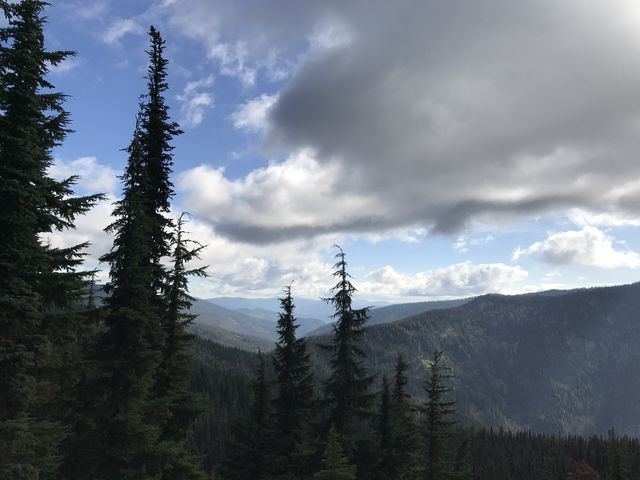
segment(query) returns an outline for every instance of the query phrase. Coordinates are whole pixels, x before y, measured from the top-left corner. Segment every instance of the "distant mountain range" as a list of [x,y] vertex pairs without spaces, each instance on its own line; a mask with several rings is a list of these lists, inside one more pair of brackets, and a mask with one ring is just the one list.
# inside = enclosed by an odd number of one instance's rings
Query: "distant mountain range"
[[[640,436],[640,304],[640,284],[513,296],[487,295],[475,298],[457,307],[430,310],[398,321],[367,327],[362,344],[371,371],[391,373],[397,353],[401,352],[411,364],[409,388],[416,397],[423,397],[422,387],[426,373],[424,363],[435,349],[442,349],[455,375],[455,393],[462,415],[471,424],[557,433],[603,434],[613,425],[622,432]],[[329,337],[310,337],[313,344],[326,344]],[[326,372],[326,358],[318,362],[318,372]],[[327,354],[316,348],[316,357],[321,359]]]

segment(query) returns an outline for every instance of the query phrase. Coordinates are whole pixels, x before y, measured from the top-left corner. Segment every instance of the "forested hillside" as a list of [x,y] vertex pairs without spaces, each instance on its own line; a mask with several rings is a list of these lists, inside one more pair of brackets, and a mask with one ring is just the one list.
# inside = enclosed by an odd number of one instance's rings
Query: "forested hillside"
[[[470,424],[518,429],[576,434],[602,434],[613,425],[632,435],[640,435],[640,380],[632,373],[640,362],[640,284],[578,290],[555,295],[483,296],[457,308],[431,311],[396,322],[367,328],[362,342],[371,370],[390,372],[397,352],[402,352],[411,363],[409,390],[420,397],[424,368],[420,363],[436,349],[442,349],[455,373],[455,395],[463,415]],[[326,340],[313,338],[315,344]]]

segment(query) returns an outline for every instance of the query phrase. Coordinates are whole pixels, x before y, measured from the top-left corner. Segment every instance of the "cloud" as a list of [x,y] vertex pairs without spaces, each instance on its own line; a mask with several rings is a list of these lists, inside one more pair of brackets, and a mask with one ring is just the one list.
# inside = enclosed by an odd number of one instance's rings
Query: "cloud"
[[259,132],[265,129],[267,125],[266,121],[269,111],[277,100],[277,95],[272,95],[264,94],[241,105],[233,112],[232,117],[233,123],[235,128],[252,132]]
[[76,175],[79,176],[77,187],[80,192],[84,194],[105,193],[114,194],[117,186],[117,173],[112,167],[100,163],[96,157],[82,157],[74,160],[68,161],[61,159],[57,159],[49,169],[48,173],[54,178],[60,180]]
[[138,35],[144,33],[144,29],[135,18],[128,18],[126,19],[118,19],[112,22],[102,36],[102,40],[106,43],[111,45],[116,44],[125,36],[129,34],[134,34]]
[[398,272],[391,266],[385,266],[369,274],[368,280],[359,286],[359,290],[364,296],[369,295],[391,297],[409,297],[413,296],[426,297],[461,297],[498,292],[507,293],[511,292],[528,277],[528,273],[522,268],[518,266],[512,266],[501,263],[485,264],[474,264],[470,262],[465,262],[430,271],[407,274]]
[[56,75],[68,73],[86,62],[84,59],[76,57],[69,57],[56,65],[49,65],[49,73]]
[[202,91],[203,88],[208,88],[212,86],[214,82],[214,76],[210,76],[196,81],[188,82],[184,89],[182,94],[176,97],[181,103],[181,115],[182,113],[181,125],[185,127],[195,127],[201,124],[204,119],[205,110],[213,108],[214,99],[211,93]]
[[[640,148],[640,102],[637,95],[640,67],[627,59],[640,55],[638,6],[630,0],[614,0],[604,5],[596,2],[529,0],[515,4],[509,0],[442,2],[434,0],[400,2],[317,2],[310,6],[291,1],[251,2],[240,8],[230,1],[186,0],[167,8],[171,23],[185,35],[200,42],[209,54],[250,83],[261,74],[269,50],[296,66],[266,116],[266,120],[239,122],[247,127],[265,129],[265,150],[278,159],[302,150],[313,150],[317,163],[346,173],[330,187],[337,196],[364,198],[374,191],[377,195],[358,212],[348,211],[353,231],[381,231],[418,225],[435,232],[457,235],[470,226],[490,225],[577,208],[594,211],[605,205],[627,214],[640,208],[640,166],[635,157]],[[349,224],[318,215],[311,207],[301,224],[287,226],[310,235],[320,232],[349,230]],[[263,225],[251,226],[261,238]]]
[[73,3],[73,13],[78,17],[84,20],[99,19],[103,18],[107,13],[109,9],[109,6],[106,0],[92,0],[94,1],[83,0],[83,1]]
[[[177,182],[178,191],[185,196],[185,205],[188,210],[207,220],[219,234],[241,242],[263,244],[324,235],[338,232],[355,231],[365,233],[371,231],[370,225],[379,223],[374,216],[363,216],[362,212],[374,206],[378,215],[385,215],[385,203],[373,192],[350,192],[348,186],[348,175],[339,164],[320,164],[311,151],[302,151],[290,156],[286,161],[254,170],[244,177],[233,180],[227,178],[223,169],[202,165],[183,172]],[[389,229],[393,228],[393,222],[389,222]]]
[[547,239],[542,242],[537,242],[524,249],[520,248],[516,249],[513,254],[514,260],[529,256],[552,265],[585,266],[611,269],[616,268],[640,268],[640,254],[630,250],[619,250],[615,248],[613,238],[597,228],[592,226],[585,226],[580,230],[557,233],[549,235]]

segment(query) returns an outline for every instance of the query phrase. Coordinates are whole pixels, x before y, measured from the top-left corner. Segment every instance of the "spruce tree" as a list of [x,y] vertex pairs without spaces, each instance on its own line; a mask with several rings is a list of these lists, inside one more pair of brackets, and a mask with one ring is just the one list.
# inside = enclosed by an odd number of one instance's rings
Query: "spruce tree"
[[379,441],[378,450],[379,459],[377,467],[377,473],[376,478],[379,480],[389,480],[393,479],[394,463],[392,428],[393,419],[391,409],[391,396],[389,383],[385,374],[382,381],[382,388],[380,394],[380,404],[377,421],[377,433]]
[[406,392],[407,378],[407,372],[409,365],[404,359],[402,354],[398,353],[394,369],[393,387],[391,397],[391,445],[390,450],[391,458],[388,463],[392,466],[391,478],[400,479],[415,479],[417,434],[412,411],[411,396]]
[[272,469],[273,451],[271,443],[273,439],[273,430],[270,399],[270,389],[266,378],[265,363],[263,354],[259,353],[255,378],[253,384],[253,394],[249,414],[237,424],[232,440],[227,461],[224,467],[224,477],[233,480],[244,480],[248,479],[263,480],[270,478]]
[[285,296],[280,299],[281,309],[277,324],[278,339],[273,357],[273,365],[276,376],[276,384],[277,392],[274,401],[274,414],[276,454],[274,476],[280,478],[296,478],[304,469],[307,462],[307,456],[302,448],[307,439],[313,396],[313,377],[310,370],[310,359],[305,340],[296,337],[297,326],[294,311],[295,307],[291,292],[291,285],[285,287]]
[[112,250],[100,259],[110,265],[110,281],[104,289],[109,295],[106,300],[105,327],[100,343],[101,370],[106,373],[103,417],[99,420],[102,458],[96,465],[99,479],[149,479],[159,477],[160,467],[156,445],[161,431],[150,399],[164,344],[162,326],[163,312],[159,309],[153,266],[148,256],[152,246],[152,221],[145,208],[146,164],[143,152],[143,137],[139,117],[132,141],[128,149],[129,157],[127,168],[121,179],[124,185],[122,199],[117,202],[113,214],[116,219],[106,230],[115,235]]
[[164,56],[165,42],[157,30],[151,25],[149,32],[151,46],[147,52],[149,60],[147,75],[147,92],[143,99],[143,114],[141,118],[141,144],[145,165],[147,193],[143,204],[147,214],[151,219],[151,249],[149,253],[154,269],[154,286],[159,290],[163,289],[164,271],[161,260],[169,255],[171,242],[172,220],[168,215],[170,208],[170,201],[174,193],[170,179],[173,163],[171,142],[174,137],[183,133],[176,122],[171,121],[168,106],[164,97],[168,89],[167,76],[168,61]]
[[368,308],[352,309],[352,298],[356,290],[351,281],[347,269],[346,255],[340,247],[336,246],[339,251],[336,255],[337,260],[333,275],[338,281],[332,289],[333,297],[324,299],[335,308],[332,344],[325,347],[331,354],[330,366],[331,372],[325,384],[324,389],[329,423],[333,424],[345,443],[345,447],[349,450],[353,449],[354,421],[370,416],[370,406],[374,396],[369,390],[374,376],[369,376],[363,363],[365,354],[358,344],[363,334],[368,316]]
[[[167,365],[168,348],[177,348],[172,362],[182,355],[182,338],[168,339],[167,334],[179,317],[170,312],[172,288],[165,268],[161,262],[170,252],[172,237],[172,222],[167,215],[173,190],[170,178],[172,160],[170,140],[180,132],[176,124],[170,121],[164,94],[168,88],[166,77],[167,60],[163,57],[164,43],[158,31],[151,27],[149,32],[151,47],[148,53],[150,63],[147,74],[148,93],[142,97],[133,139],[128,149],[129,161],[125,173],[121,178],[124,184],[123,197],[116,205],[114,212],[116,219],[106,230],[115,235],[113,249],[101,259],[110,265],[110,281],[106,288],[109,295],[105,319],[106,331],[102,338],[100,352],[107,375],[104,416],[100,422],[104,444],[104,461],[98,466],[104,478],[153,478],[174,468],[168,458],[175,458],[175,447],[165,451],[157,444],[184,434],[184,422],[176,419],[175,398],[160,383],[161,365]],[[158,389],[165,389],[159,397]],[[180,302],[173,307],[180,309]]]
[[350,464],[343,447],[341,437],[337,430],[332,426],[328,434],[322,460],[322,469],[313,476],[313,480],[356,480],[356,466]]
[[183,213],[178,220],[173,238],[172,269],[168,273],[168,282],[166,294],[168,308],[163,356],[156,382],[155,394],[162,412],[163,420],[160,439],[163,455],[163,479],[203,479],[205,476],[199,461],[187,450],[185,444],[189,432],[196,417],[202,410],[202,400],[191,390],[191,346],[194,336],[187,329],[197,315],[187,313],[194,299],[188,293],[188,279],[193,276],[202,277],[206,276],[205,267],[188,269],[187,265],[198,257],[204,246],[185,238],[185,221]]
[[608,432],[607,451],[607,463],[608,465],[607,480],[629,480],[628,467],[624,450],[621,442],[616,436],[613,426]]
[[52,91],[54,87],[46,78],[50,66],[58,64],[74,53],[67,51],[46,51],[43,31],[45,2],[40,0],[24,0],[20,2],[0,2],[0,6],[9,26],[0,29],[0,206],[0,367],[0,453],[0,477],[16,479],[53,478],[60,461],[60,443],[65,435],[59,420],[65,417],[55,401],[61,377],[59,371],[66,368],[61,341],[76,340],[81,319],[70,311],[82,294],[85,273],[76,271],[81,262],[84,244],[63,248],[53,248],[42,238],[52,232],[73,228],[75,218],[89,209],[101,196],[73,197],[72,187],[78,178],[74,176],[58,182],[46,173],[52,162],[51,150],[62,142],[68,132],[69,117],[63,106],[64,95]]
[[443,363],[443,351],[435,351],[430,361],[429,368],[429,374],[426,380],[424,388],[427,395],[427,399],[423,409],[425,416],[425,457],[424,480],[443,480],[449,478],[452,470],[452,464],[448,449],[448,444],[452,434],[452,427],[456,422],[451,418],[455,413],[455,402],[448,399],[451,389],[447,382],[453,377],[449,370]]

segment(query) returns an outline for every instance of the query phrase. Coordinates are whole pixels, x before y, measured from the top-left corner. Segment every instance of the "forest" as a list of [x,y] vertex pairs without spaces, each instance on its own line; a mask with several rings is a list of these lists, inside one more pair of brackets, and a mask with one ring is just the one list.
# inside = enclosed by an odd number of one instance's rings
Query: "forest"
[[227,347],[191,332],[189,278],[205,276],[207,268],[198,264],[199,254],[207,247],[188,238],[188,215],[172,216],[173,139],[184,133],[171,117],[166,97],[169,90],[164,38],[153,26],[148,29],[148,67],[128,148],[126,167],[120,176],[122,194],[113,207],[112,222],[105,231],[114,241],[100,261],[109,268],[109,282],[103,287],[95,284],[95,271],[83,267],[86,243],[56,249],[44,240],[45,233],[70,229],[104,195],[74,196],[75,176],[56,181],[49,173],[54,151],[71,131],[71,116],[64,108],[65,96],[49,81],[48,70],[75,54],[71,51],[49,51],[44,33],[47,4],[44,0],[0,1],[7,25],[0,29],[0,397],[0,479],[15,480],[153,480],[256,479],[374,480],[411,479],[438,480],[565,480],[630,480],[640,478],[640,442],[608,425],[608,436],[577,436],[491,427],[489,414],[477,417],[489,421],[471,425],[461,416],[451,387],[457,378],[446,349],[430,351],[421,374],[422,392],[408,390],[409,363],[402,349],[383,352],[393,360],[392,372],[375,371],[367,359],[375,354],[365,333],[370,309],[353,307],[355,291],[345,251],[335,245],[334,286],[325,300],[334,309],[332,332],[311,342],[296,333],[295,282],[282,287],[275,350],[253,353]]

